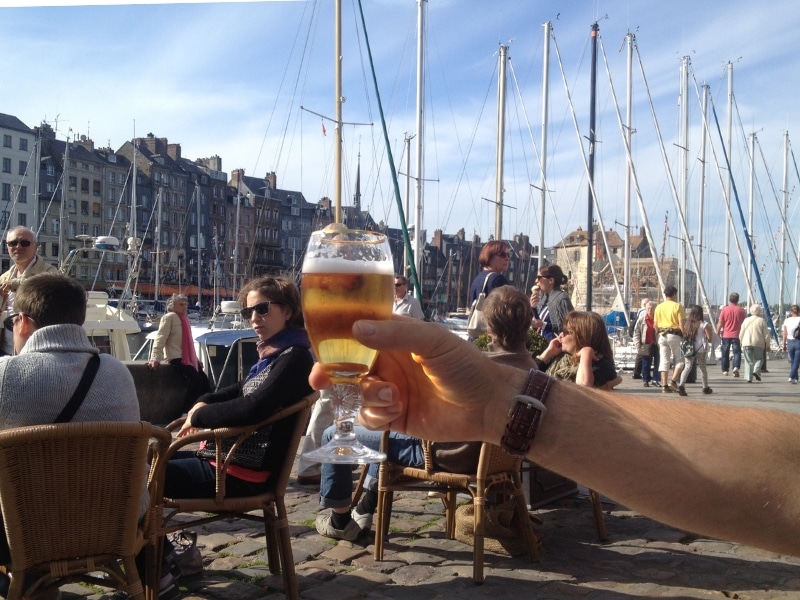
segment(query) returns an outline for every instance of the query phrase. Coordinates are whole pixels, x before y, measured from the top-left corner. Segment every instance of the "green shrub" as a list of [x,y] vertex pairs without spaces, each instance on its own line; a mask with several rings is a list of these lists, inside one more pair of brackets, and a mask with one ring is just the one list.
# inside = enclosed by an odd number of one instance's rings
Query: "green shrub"
[[[528,340],[526,344],[527,349],[531,352],[532,356],[536,356],[542,353],[547,348],[549,341],[533,329],[528,329]],[[483,334],[475,339],[473,343],[482,351],[486,352],[491,341],[491,338],[489,334]]]

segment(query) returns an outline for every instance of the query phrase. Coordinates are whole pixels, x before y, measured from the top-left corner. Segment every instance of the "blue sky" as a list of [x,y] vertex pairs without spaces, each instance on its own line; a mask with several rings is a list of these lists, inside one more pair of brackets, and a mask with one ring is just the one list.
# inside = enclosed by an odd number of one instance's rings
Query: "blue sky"
[[[771,301],[777,301],[783,182],[783,136],[800,126],[796,79],[800,66],[795,39],[800,17],[794,1],[746,2],[540,1],[430,0],[427,7],[424,229],[460,230],[487,239],[494,227],[495,167],[498,45],[510,45],[504,169],[504,238],[521,233],[539,239],[538,149],[541,139],[542,22],[552,21],[547,212],[544,243],[551,245],[577,226],[586,227],[588,187],[581,154],[587,136],[591,24],[597,21],[617,100],[624,119],[626,76],[625,34],[633,31],[674,181],[679,185],[679,69],[683,55],[691,59],[687,226],[694,237],[698,229],[699,163],[701,120],[695,86],[707,84],[724,131],[727,114],[726,62],[733,63],[735,107],[731,160],[736,184],[747,216],[751,169],[746,154],[749,134],[757,134],[753,221],[759,263]],[[119,147],[126,139],[150,133],[181,145],[186,158],[221,155],[225,171],[243,167],[250,176],[276,171],[280,188],[301,190],[310,202],[332,193],[333,124],[312,113],[334,117],[332,1],[136,4],[103,3],[31,7],[0,0],[0,80],[4,92],[0,110],[34,126],[46,119],[61,135],[89,135],[99,146]],[[375,124],[344,126],[344,203],[350,203],[360,153],[362,203],[377,218],[396,226],[399,221],[364,40],[354,3],[343,0],[343,121]],[[416,5],[415,0],[366,0],[363,7],[394,161],[405,174],[404,135],[415,133]],[[654,239],[671,256],[679,252],[681,231],[638,62],[634,65],[634,161]],[[598,66],[596,186],[604,226],[624,234],[625,158],[602,51]],[[721,301],[724,240],[724,202],[718,173],[709,148],[704,221],[704,280],[712,303]],[[790,229],[799,230],[796,195],[799,179],[793,167],[788,180]],[[744,276],[732,244],[731,288],[744,292]],[[796,262],[792,258],[786,270],[786,301],[794,301]],[[575,132],[562,79],[567,81],[580,132]],[[638,229],[644,219],[634,199],[630,224]],[[399,188],[404,196],[406,181],[401,174]]]

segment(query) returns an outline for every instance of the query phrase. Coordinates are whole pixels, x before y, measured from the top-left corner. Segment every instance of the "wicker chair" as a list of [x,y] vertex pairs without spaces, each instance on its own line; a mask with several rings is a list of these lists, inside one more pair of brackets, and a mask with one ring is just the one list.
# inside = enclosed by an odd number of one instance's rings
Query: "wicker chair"
[[[379,469],[378,498],[374,556],[376,560],[383,560],[384,547],[392,511],[393,493],[399,491],[442,492],[446,511],[445,535],[450,539],[455,539],[457,494],[466,491],[472,495],[474,504],[473,580],[477,583],[484,582],[484,523],[486,496],[490,491],[507,494],[513,498],[516,513],[522,526],[522,533],[528,554],[533,561],[539,560],[539,547],[537,538],[530,520],[522,487],[520,473],[521,461],[505,453],[497,446],[483,442],[476,473],[462,474],[439,471],[434,468],[430,441],[423,441],[425,464],[423,468],[407,467],[386,461],[382,462]],[[383,434],[382,449],[386,452],[389,439],[388,434]]]
[[[217,451],[216,470],[217,490],[214,498],[164,498],[165,513],[161,533],[166,534],[227,518],[237,518],[253,520],[264,523],[269,567],[273,574],[283,573],[286,597],[295,600],[299,597],[288,525],[288,518],[284,500],[285,492],[300,440],[305,431],[312,407],[319,394],[315,392],[260,423],[247,426],[202,430],[174,440],[167,453],[165,464],[174,453],[190,444],[196,444],[202,441],[215,441]],[[227,471],[230,459],[243,440],[262,427],[285,420],[292,431],[280,471],[271,474],[264,492],[256,496],[238,497],[227,497],[225,487]],[[211,513],[175,523],[170,523],[177,514],[194,512]],[[236,439],[225,461],[222,456],[223,440]],[[178,429],[185,419],[178,419],[166,428],[173,430]],[[261,515],[248,513],[261,510]]]
[[[155,562],[160,491],[150,477],[149,506],[141,520],[143,494],[148,480],[148,447],[152,446],[151,475],[156,472],[171,438],[169,432],[145,422],[71,422],[15,428],[0,432],[0,502],[12,561],[5,567],[11,581],[8,598],[16,600],[22,597],[26,575],[35,580],[28,591],[52,589],[70,582],[83,581],[124,591],[138,600],[144,600],[145,592],[135,562],[135,556],[146,546],[148,572],[147,599],[158,598],[157,580],[151,567]],[[101,571],[107,575],[104,579],[95,574]]]

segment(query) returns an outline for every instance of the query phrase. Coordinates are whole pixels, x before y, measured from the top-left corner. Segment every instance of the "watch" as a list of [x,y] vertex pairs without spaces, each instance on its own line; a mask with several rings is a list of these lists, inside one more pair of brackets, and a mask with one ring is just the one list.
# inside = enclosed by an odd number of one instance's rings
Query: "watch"
[[507,415],[509,419],[500,445],[505,452],[515,456],[524,457],[529,449],[546,410],[545,403],[554,379],[542,371],[531,369],[524,387],[520,395],[515,396],[516,402]]

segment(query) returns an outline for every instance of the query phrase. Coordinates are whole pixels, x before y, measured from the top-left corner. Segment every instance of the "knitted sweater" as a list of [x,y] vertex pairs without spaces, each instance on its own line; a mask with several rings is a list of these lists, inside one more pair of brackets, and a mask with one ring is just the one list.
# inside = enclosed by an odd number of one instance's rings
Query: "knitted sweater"
[[[82,327],[74,324],[61,324],[40,328],[34,332],[18,355],[0,358],[0,428],[53,423],[76,389],[91,355],[99,353],[90,343]],[[132,376],[124,365],[111,355],[100,354],[101,363],[97,374],[82,404],[72,421],[140,421],[139,404]]]

